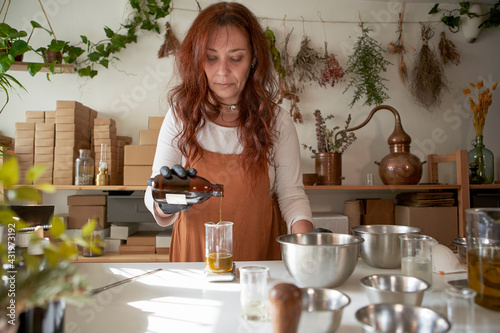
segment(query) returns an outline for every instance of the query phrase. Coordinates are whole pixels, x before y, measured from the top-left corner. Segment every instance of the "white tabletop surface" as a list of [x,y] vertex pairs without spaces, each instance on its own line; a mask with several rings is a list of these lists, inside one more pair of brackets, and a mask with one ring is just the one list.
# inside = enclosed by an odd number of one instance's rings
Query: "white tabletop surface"
[[[230,282],[207,282],[203,276],[204,263],[76,263],[77,267],[89,276],[91,287],[95,288],[162,267],[162,271],[100,293],[92,296],[92,302],[82,307],[67,306],[65,322],[66,333],[109,332],[135,333],[142,332],[158,333],[163,332],[180,332],[184,333],[199,332],[223,333],[227,332],[250,333],[272,332],[271,324],[251,322],[242,320],[239,300],[240,288],[237,280]],[[344,310],[341,324],[337,332],[362,332],[362,328],[356,320],[354,313],[370,303],[359,281],[363,277],[371,274],[400,273],[400,269],[378,269],[367,266],[360,258],[358,264],[350,279],[336,289],[350,296],[351,302]],[[433,286],[431,291],[426,292],[422,305],[446,315],[446,301],[444,293],[447,280],[466,279],[466,273],[459,274],[441,275],[433,274]],[[474,332],[500,332],[500,314],[474,304],[476,323]],[[281,261],[266,261],[264,262],[236,262],[237,267],[252,264],[267,266],[270,270],[269,289],[274,285],[281,282],[294,283]]]

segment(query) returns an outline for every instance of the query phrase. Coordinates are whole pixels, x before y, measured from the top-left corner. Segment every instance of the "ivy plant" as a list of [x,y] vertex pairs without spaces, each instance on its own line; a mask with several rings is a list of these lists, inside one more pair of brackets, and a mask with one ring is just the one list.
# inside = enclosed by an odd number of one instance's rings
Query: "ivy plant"
[[479,17],[483,17],[482,23],[477,28],[489,28],[498,27],[500,24],[500,0],[493,5],[489,7],[489,11],[482,15],[470,11],[471,3],[468,1],[458,2],[459,8],[455,8],[450,10],[444,10],[439,8],[439,3],[435,4],[428,14],[431,15],[444,11],[441,20],[452,32],[458,31],[460,24],[460,17],[466,15],[470,18]]

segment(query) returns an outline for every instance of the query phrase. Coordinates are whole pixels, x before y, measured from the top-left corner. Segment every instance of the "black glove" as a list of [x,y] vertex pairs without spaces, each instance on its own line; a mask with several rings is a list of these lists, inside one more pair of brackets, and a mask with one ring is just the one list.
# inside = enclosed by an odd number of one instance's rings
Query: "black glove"
[[[177,164],[170,168],[164,165],[160,169],[160,174],[167,179],[172,179],[172,175],[176,175],[180,178],[194,177],[197,173],[197,170],[193,168],[185,169],[181,165]],[[159,208],[166,214],[173,214],[191,208],[191,205],[174,205],[170,204],[158,203]],[[147,182],[148,185],[151,186],[153,185],[154,178],[150,178]]]
[[310,231],[313,233],[332,233],[332,231],[328,229],[323,228],[319,227],[321,228],[316,228]]

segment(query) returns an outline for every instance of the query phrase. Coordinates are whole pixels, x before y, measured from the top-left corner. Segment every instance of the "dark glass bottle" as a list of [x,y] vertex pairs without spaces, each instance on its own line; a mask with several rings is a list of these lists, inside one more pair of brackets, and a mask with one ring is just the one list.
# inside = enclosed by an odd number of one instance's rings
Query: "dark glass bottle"
[[153,180],[152,193],[153,198],[156,202],[164,204],[184,204],[190,205],[203,202],[213,196],[218,197],[223,197],[223,185],[210,183],[207,179],[199,176],[181,178],[175,175],[168,179],[158,174]]

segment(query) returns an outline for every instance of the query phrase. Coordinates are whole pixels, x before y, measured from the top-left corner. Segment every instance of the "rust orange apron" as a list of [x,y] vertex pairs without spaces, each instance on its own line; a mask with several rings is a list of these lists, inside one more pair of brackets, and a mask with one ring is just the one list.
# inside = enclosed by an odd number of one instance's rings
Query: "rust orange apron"
[[214,196],[202,203],[194,205],[188,210],[180,212],[178,217],[174,224],[170,252],[170,262],[205,262],[205,222],[233,221],[233,260],[241,261],[280,260],[281,256],[279,244],[276,239],[279,235],[281,217],[279,213],[277,202],[270,197],[270,186],[267,168],[263,170],[256,185],[252,187],[246,181],[244,170],[239,163],[239,155],[233,154],[228,155],[204,151],[203,156],[190,166],[196,169],[198,175],[205,178],[214,184],[224,184],[224,197],[221,204],[220,198]]

